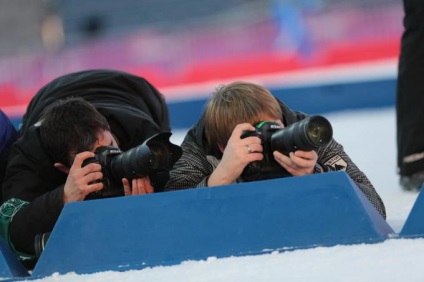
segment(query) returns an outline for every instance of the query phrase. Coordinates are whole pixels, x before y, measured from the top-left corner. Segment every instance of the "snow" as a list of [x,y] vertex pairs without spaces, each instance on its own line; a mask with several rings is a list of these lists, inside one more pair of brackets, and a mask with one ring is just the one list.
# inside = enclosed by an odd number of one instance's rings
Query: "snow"
[[[424,273],[420,268],[424,259],[424,238],[410,239],[393,238],[380,243],[373,244],[341,245],[330,247],[323,247],[252,256],[223,258],[219,259],[212,257],[203,261],[187,261],[175,266],[158,267],[122,272],[103,272],[86,275],[71,273],[61,275],[57,274],[41,279],[31,281],[171,281],[285,281],[408,281],[424,281]],[[395,121],[396,113],[394,108],[385,108],[324,114],[332,123],[335,139],[342,144],[352,159],[367,175],[372,182],[385,203],[387,211],[387,222],[396,232],[400,232],[406,220],[418,194],[413,192],[405,192],[400,189],[396,172],[396,126]],[[175,131],[171,139],[175,143],[181,143],[185,131]]]

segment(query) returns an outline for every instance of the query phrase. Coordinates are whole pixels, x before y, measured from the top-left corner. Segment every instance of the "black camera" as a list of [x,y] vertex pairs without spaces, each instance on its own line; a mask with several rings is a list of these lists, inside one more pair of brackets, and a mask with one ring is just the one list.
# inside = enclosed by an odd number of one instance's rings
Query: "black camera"
[[125,152],[115,147],[110,146],[100,147],[96,150],[94,157],[86,159],[82,165],[84,166],[90,163],[99,163],[102,167],[103,178],[101,181],[104,185],[103,189],[99,191],[93,192],[86,196],[86,200],[121,196],[125,195],[122,183],[122,178],[126,178],[130,181],[133,179],[151,175],[158,172],[167,171],[171,169],[175,163],[182,155],[182,150],[180,146],[171,143],[169,139],[172,133],[168,132],[163,132],[155,135],[146,140],[144,143]]
[[273,156],[273,151],[278,151],[286,155],[297,150],[310,151],[326,145],[331,141],[333,133],[331,124],[327,119],[322,116],[317,115],[311,116],[292,124],[284,128],[278,123],[270,121],[263,121],[255,125],[255,131],[244,131],[241,138],[245,138],[251,136],[256,136],[260,138],[262,142],[264,159],[260,161],[253,162],[247,165],[242,174],[243,181],[251,181],[292,176],[282,167],[276,162]]

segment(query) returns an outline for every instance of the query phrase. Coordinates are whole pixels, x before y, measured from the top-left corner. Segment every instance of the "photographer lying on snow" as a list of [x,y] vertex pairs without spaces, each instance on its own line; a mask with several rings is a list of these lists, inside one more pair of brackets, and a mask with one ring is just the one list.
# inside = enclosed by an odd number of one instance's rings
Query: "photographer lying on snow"
[[[117,71],[103,70],[92,70],[65,75],[54,80],[42,88],[31,101],[24,116],[21,131],[22,136],[12,147],[2,191],[4,203],[1,207],[1,223],[0,230],[3,236],[24,264],[29,268],[33,266],[40,251],[38,248],[52,230],[65,203],[104,196],[137,195],[161,191],[169,176],[168,171],[149,171],[129,178],[119,171],[115,180],[121,187],[105,187],[112,182],[104,165],[107,165],[97,149],[104,149],[108,152],[120,157],[131,151],[131,155],[137,155],[139,151],[129,150],[140,148],[142,143],[156,135],[165,134],[166,144],[173,146],[176,159],[181,155],[181,149],[168,141],[170,129],[168,111],[163,96],[148,82],[143,78]],[[168,170],[176,160],[171,158]],[[130,162],[121,159],[119,165]],[[128,151],[121,155],[119,150]],[[163,157],[170,157],[165,152]]]
[[309,117],[303,113],[291,110],[288,106],[278,100],[264,87],[249,82],[235,82],[216,89],[207,105],[201,118],[190,130],[182,143],[183,155],[175,164],[170,173],[170,178],[165,188],[166,191],[184,189],[196,187],[209,187],[240,182],[288,176],[296,176],[340,170],[344,169],[381,215],[386,218],[385,207],[381,199],[368,179],[358,168],[344,151],[343,147],[332,138],[332,127],[325,118],[318,116]]

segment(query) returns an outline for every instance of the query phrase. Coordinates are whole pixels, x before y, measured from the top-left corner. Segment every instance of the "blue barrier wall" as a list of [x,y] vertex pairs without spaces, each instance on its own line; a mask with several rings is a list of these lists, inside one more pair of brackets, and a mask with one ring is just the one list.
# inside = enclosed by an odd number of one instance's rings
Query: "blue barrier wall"
[[[302,111],[311,114],[320,114],[330,112],[352,109],[391,107],[395,106],[395,97],[396,81],[393,77],[388,79],[354,82],[342,82],[323,85],[301,86],[288,88],[282,87],[276,87],[270,88],[271,92],[277,97],[289,105],[292,109]],[[197,121],[201,114],[207,100],[207,93],[198,93],[197,98],[182,100],[169,100],[168,103],[170,114],[171,125],[173,129],[183,129],[188,128]],[[14,125],[17,127],[21,121],[21,117],[10,117]]]
[[400,233],[400,237],[424,237],[424,222],[423,218],[424,212],[424,193],[421,191],[424,191],[424,185],[423,185],[418,196],[404,225]]
[[[387,79],[379,80],[343,83],[343,82],[324,85],[303,86],[288,88],[269,88],[272,93],[287,104],[293,109],[311,114],[320,114],[329,112],[360,109],[367,108],[394,107],[395,103],[396,93],[396,81],[393,77]],[[207,100],[206,96],[201,94],[201,98],[168,102],[171,120],[172,129],[187,128],[197,121],[201,114]]]
[[6,243],[2,237],[0,237],[0,280],[4,281],[4,278],[19,277],[26,277],[30,275],[28,271],[24,267],[15,255],[9,248],[9,247]]
[[341,244],[373,243],[385,240],[393,231],[351,180],[343,171],[299,177],[293,177],[209,188],[187,190],[130,197],[123,197],[72,203],[66,205],[33,272],[33,277],[50,275],[55,272],[64,273],[73,271],[77,273],[90,273],[109,270],[121,271],[163,265],[177,264],[186,260],[198,260],[210,257],[224,257],[257,254],[311,247]]

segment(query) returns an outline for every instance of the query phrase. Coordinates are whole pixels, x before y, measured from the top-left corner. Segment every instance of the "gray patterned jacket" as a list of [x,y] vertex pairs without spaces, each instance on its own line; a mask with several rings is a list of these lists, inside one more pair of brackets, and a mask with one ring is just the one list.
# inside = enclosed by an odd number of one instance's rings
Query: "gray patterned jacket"
[[[206,187],[208,179],[220,161],[222,154],[216,147],[208,144],[204,136],[203,117],[201,117],[199,121],[190,129],[181,145],[183,152],[182,156],[175,164],[170,173],[170,178],[165,188],[165,191],[179,190],[193,188]],[[344,150],[342,145],[332,139],[328,145],[317,149],[318,159],[317,163],[325,172],[330,171],[345,171],[355,183],[381,215],[386,219],[386,212],[384,204],[382,200],[369,180],[363,172],[357,167]],[[283,115],[282,120],[286,126],[303,119],[309,116],[304,113],[292,110],[279,100]],[[236,182],[242,182],[241,178]]]

